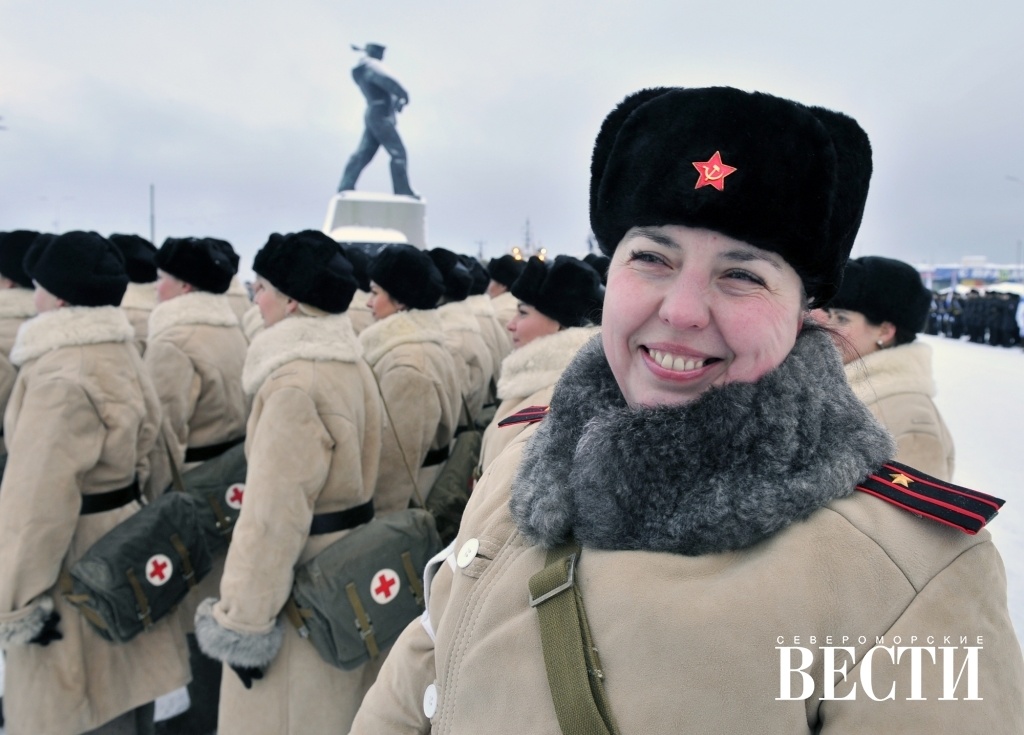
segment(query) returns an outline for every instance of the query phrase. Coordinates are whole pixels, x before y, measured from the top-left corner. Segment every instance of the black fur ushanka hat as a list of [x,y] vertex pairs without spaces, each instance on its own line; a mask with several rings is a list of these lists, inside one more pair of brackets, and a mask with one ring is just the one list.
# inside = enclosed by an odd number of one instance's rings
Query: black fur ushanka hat
[[444,284],[444,297],[447,302],[457,302],[465,300],[469,294],[473,283],[473,277],[456,253],[443,248],[433,248],[427,253],[441,274]]
[[436,308],[439,300],[445,291],[444,282],[441,274],[428,254],[412,245],[404,244],[392,244],[385,248],[372,259],[369,268],[370,279],[384,289],[393,300],[412,309],[426,310]]
[[631,227],[675,224],[713,230],[781,256],[799,274],[812,305],[822,306],[837,290],[863,214],[872,169],[870,145],[866,134],[852,118],[837,112],[768,95],[724,87],[694,89],[678,88],[645,89],[629,96],[606,117],[596,139],[591,167],[590,212],[592,229],[603,252],[610,256]]
[[353,274],[357,282],[359,290],[369,293],[370,289],[370,277],[368,271],[370,256],[367,251],[358,246],[351,245],[342,247],[343,252],[351,264],[353,269]]
[[487,271],[477,258],[470,255],[460,254],[459,257],[461,262],[469,272],[472,278],[469,295],[481,295],[485,293],[490,282],[490,278]]
[[347,310],[358,287],[352,265],[337,242],[321,231],[307,230],[296,233],[282,234],[274,233],[255,256],[253,270],[282,293],[299,302],[333,314],[343,313]]
[[58,236],[44,235],[38,236],[23,260],[26,272],[48,292],[73,306],[95,307],[120,305],[129,281],[121,251],[108,240],[95,232],[71,231]]
[[599,324],[603,298],[603,291],[598,274],[592,267],[571,256],[559,255],[550,263],[531,256],[520,276],[513,284],[510,291],[520,301],[532,306],[564,327],[579,327],[591,322]]
[[932,299],[932,292],[925,287],[917,270],[906,262],[879,256],[867,256],[849,260],[845,268],[842,284],[838,292],[829,303],[828,307],[859,312],[872,324],[879,325],[886,321],[903,330],[916,334],[924,329]]
[[24,288],[33,289],[32,279],[24,268],[23,262],[27,253],[39,235],[37,231],[23,230],[18,230],[0,233],[0,274]]
[[167,238],[155,255],[155,263],[158,268],[200,290],[218,294],[226,293],[238,268],[239,257],[228,242],[214,238],[188,238]]
[[108,239],[120,250],[125,259],[126,269],[131,283],[150,283],[156,281],[158,276],[155,260],[156,248],[150,241],[138,235],[132,234],[110,234]]
[[509,288],[521,274],[526,265],[526,261],[518,260],[508,253],[497,258],[494,258],[489,261],[487,268],[488,273],[491,279]]

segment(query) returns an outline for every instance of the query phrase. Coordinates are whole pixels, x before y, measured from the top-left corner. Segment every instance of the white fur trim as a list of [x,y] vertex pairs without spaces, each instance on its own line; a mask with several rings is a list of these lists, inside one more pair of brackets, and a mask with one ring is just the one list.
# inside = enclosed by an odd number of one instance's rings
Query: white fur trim
[[224,295],[239,295],[244,296],[248,301],[249,297],[249,293],[245,286],[237,276],[233,276],[231,280],[228,288]]
[[347,311],[351,311],[370,312],[371,310],[367,304],[371,294],[360,290],[357,290],[354,295]]
[[481,330],[479,322],[473,313],[469,304],[465,301],[445,304],[437,308],[443,331],[448,332],[460,331],[471,332],[480,334]]
[[43,594],[21,612],[19,616],[15,619],[0,622],[0,649],[5,649],[11,645],[27,644],[39,634],[54,608],[53,598]]
[[244,313],[241,322],[243,330],[248,341],[250,342],[254,339],[256,335],[264,330],[264,324],[262,316],[258,306],[253,305]]
[[129,283],[120,305],[124,308],[131,308],[151,311],[157,306],[156,281],[149,283]]
[[495,317],[495,311],[492,303],[492,299],[485,294],[470,296],[465,300],[469,307],[472,314],[479,317]]
[[358,337],[365,351],[365,358],[372,367],[388,352],[400,344],[434,342],[442,346],[445,344],[440,317],[437,310],[410,310],[395,313],[367,327]]
[[239,326],[239,322],[226,295],[199,291],[194,291],[180,295],[165,302],[159,303],[150,313],[148,325],[148,333],[150,340],[169,328],[181,325]]
[[348,316],[344,313],[322,317],[313,317],[293,314],[256,335],[248,349],[242,375],[243,389],[250,394],[255,394],[271,373],[279,367],[294,360],[332,361],[354,363],[362,356],[362,348],[355,334]]
[[600,327],[577,327],[561,330],[552,334],[537,338],[510,353],[502,362],[501,375],[497,387],[498,398],[503,401],[514,398],[524,398],[542,389],[553,386],[576,354],[592,337],[600,332]]
[[870,405],[881,399],[900,393],[916,393],[934,397],[936,392],[932,374],[930,345],[919,342],[914,342],[871,353],[846,365],[845,370],[848,381],[856,396],[863,402]]
[[37,315],[20,326],[10,356],[11,362],[19,366],[50,351],[63,347],[105,343],[134,341],[135,333],[125,314],[119,306],[88,307],[66,306]]
[[34,289],[18,288],[0,289],[0,318],[23,319],[31,318],[37,314],[34,302]]

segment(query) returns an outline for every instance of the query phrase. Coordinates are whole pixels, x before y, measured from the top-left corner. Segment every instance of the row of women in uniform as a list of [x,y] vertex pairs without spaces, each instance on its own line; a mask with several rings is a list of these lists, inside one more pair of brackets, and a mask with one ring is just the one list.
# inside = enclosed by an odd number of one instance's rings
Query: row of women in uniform
[[[254,306],[247,312],[229,299],[239,259],[226,241],[172,237],[157,251],[140,237],[77,232],[56,236],[19,232],[0,235],[1,308],[19,298],[24,308],[10,353],[11,369],[19,368],[7,411],[8,467],[0,493],[0,638],[8,657],[6,708],[9,733],[150,732],[155,698],[185,683],[191,668],[193,709],[161,726],[161,732],[343,732],[376,672],[376,664],[351,673],[331,668],[278,617],[291,586],[292,569],[344,534],[310,535],[311,516],[372,502],[378,513],[405,508],[416,494],[425,495],[444,462],[459,424],[472,421],[495,388],[492,353],[481,335],[487,332],[502,340],[493,353],[508,367],[495,389],[509,401],[553,382],[600,312],[602,289],[598,272],[572,257],[524,265],[506,256],[492,261],[484,284],[469,262],[444,251],[393,245],[368,262],[317,232],[273,236],[255,258]],[[227,555],[188,599],[181,616],[165,620],[126,645],[106,643],[59,597],[55,581],[97,539],[138,509],[134,501],[109,512],[80,515],[81,497],[137,484],[151,498],[170,482],[172,461],[186,471],[244,441],[249,464],[242,511]],[[525,345],[566,328],[572,345],[553,360]],[[371,319],[357,336],[347,309],[365,304]],[[186,655],[181,632],[190,629],[197,604],[196,628]],[[505,358],[514,344],[524,347],[521,363]],[[146,283],[156,295],[144,320]],[[220,677],[220,661],[240,674]]]

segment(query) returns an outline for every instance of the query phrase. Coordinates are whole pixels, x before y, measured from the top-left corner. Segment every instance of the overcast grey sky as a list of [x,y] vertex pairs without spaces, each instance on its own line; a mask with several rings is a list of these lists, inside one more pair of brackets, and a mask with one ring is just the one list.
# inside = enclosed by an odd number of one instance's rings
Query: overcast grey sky
[[[855,3],[655,0],[519,0],[515,3],[313,0],[268,3],[234,0],[0,0],[0,170],[0,228],[149,233],[149,185],[156,185],[156,236],[218,236],[232,241],[247,267],[269,233],[321,227],[344,164],[361,135],[364,103],[349,74],[358,57],[348,44],[374,41],[388,46],[385,62],[411,94],[398,126],[409,150],[411,183],[427,200],[428,244],[492,257],[521,242],[528,217],[534,238],[554,252],[584,253],[588,232],[587,193],[591,144],[603,116],[625,95],[644,86],[728,84],[838,109],[857,118],[873,140],[876,171],[855,255],[884,254],[917,262],[950,262],[970,254],[1005,263],[1017,262],[1024,221],[1024,3],[864,0]],[[360,178],[359,189],[390,191],[386,154],[382,150]]]

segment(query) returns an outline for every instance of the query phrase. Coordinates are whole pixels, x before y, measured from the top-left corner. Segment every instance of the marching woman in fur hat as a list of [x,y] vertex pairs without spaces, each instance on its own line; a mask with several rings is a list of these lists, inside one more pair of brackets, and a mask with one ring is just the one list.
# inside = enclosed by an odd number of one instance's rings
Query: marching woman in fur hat
[[493,301],[485,294],[490,281],[486,270],[477,259],[469,255],[461,254],[458,258],[472,276],[470,291],[466,301],[470,311],[476,319],[484,342],[490,355],[493,368],[492,377],[487,390],[485,405],[493,405],[496,398],[494,391],[496,382],[500,375],[500,364],[512,349],[511,341],[504,327],[498,319],[493,307]]
[[[151,498],[162,494],[171,483],[171,458],[179,472],[192,470],[244,441],[249,402],[242,388],[242,371],[248,345],[226,292],[237,270],[239,258],[226,240],[190,238],[167,238],[153,258],[158,277],[155,287],[158,303],[148,318],[148,341],[144,361],[159,396],[163,417],[161,437],[150,458],[153,471],[149,492]],[[170,732],[212,732],[216,727],[220,667],[200,652],[191,631],[196,606],[206,597],[217,594],[226,553],[215,554],[211,572],[192,590],[179,608],[187,629],[193,680],[189,687],[191,709],[161,727]]]
[[502,425],[502,421],[528,408],[548,406],[555,383],[582,346],[600,331],[594,325],[600,312],[603,295],[597,272],[572,256],[559,255],[551,263],[531,257],[524,271],[512,285],[511,292],[518,300],[517,315],[509,322],[508,329],[515,347],[513,352],[504,359],[497,389],[499,405],[493,421],[484,432],[479,468],[480,473],[530,424],[514,419]]
[[489,261],[487,269],[490,280],[486,292],[491,299],[497,318],[504,328],[508,323],[517,313],[517,300],[510,292],[511,286],[525,268],[526,262],[515,258],[509,253]]
[[[28,319],[36,315],[32,279],[24,270],[23,259],[40,233],[33,231],[21,230],[0,233],[0,412],[5,411],[17,374],[17,368],[9,361],[9,355],[14,343],[18,329]],[[0,434],[0,455],[5,455],[6,451],[2,434]]]
[[125,311],[136,333],[136,341],[142,354],[145,350],[149,316],[157,303],[156,285],[157,277],[157,268],[155,262],[156,247],[145,238],[134,234],[110,234],[108,239],[120,250],[125,260],[126,271],[129,278],[129,283],[120,307]]
[[218,599],[204,600],[196,614],[196,636],[204,653],[224,663],[217,733],[345,733],[362,697],[376,674],[378,663],[343,672],[324,661],[309,641],[300,637],[282,611],[290,595],[296,566],[310,559],[350,530],[373,517],[372,500],[379,461],[382,411],[374,380],[345,312],[357,287],[350,264],[334,241],[319,231],[272,236],[255,257],[256,300],[267,328],[250,344],[242,379],[246,392],[255,397],[246,433],[247,474],[242,505],[229,548]]
[[824,318],[835,332],[837,344],[842,352],[847,377],[855,393],[896,440],[898,460],[942,480],[952,480],[956,455],[953,440],[932,398],[936,394],[931,365],[931,347],[914,340],[924,327],[931,301],[931,292],[924,286],[916,269],[905,262],[878,256],[868,256],[851,260],[847,263],[841,287],[829,305]]
[[487,401],[489,385],[494,373],[494,363],[478,322],[466,300],[472,287],[473,276],[455,253],[443,248],[434,248],[428,253],[443,278],[444,290],[437,312],[440,317],[446,344],[453,357],[459,377],[461,393],[466,405],[459,420],[460,425],[473,425],[481,415],[483,406]]
[[374,371],[387,412],[382,438],[381,465],[374,500],[377,511],[383,513],[405,509],[417,493],[425,497],[449,455],[461,407],[460,389],[453,357],[447,350],[440,317],[435,307],[444,290],[441,275],[427,254],[413,246],[395,244],[383,249],[370,263],[371,295],[368,303],[377,321],[360,334],[365,358]]
[[[809,308],[826,303],[836,291],[863,212],[871,169],[869,140],[854,119],[766,94],[723,88],[653,88],[632,94],[610,113],[598,134],[592,163],[590,224],[610,260],[600,335],[583,347],[555,385],[549,411],[494,460],[474,490],[449,558],[428,566],[429,613],[402,633],[355,722],[354,733],[618,733],[1024,732],[1024,662],[1008,615],[1004,566],[983,524],[1001,503],[994,497],[929,481],[913,468],[893,464],[894,442],[847,385],[841,359],[829,334],[809,318]],[[952,693],[953,673],[973,657],[974,663]]]
[[148,455],[157,438],[160,411],[157,397],[134,343],[135,333],[119,306],[129,280],[118,248],[96,233],[73,232],[38,240],[25,257],[25,269],[36,283],[35,300],[39,315],[21,325],[10,359],[21,368],[4,419],[9,458],[0,493],[0,643],[6,656],[5,711],[7,732],[14,734],[152,733],[154,699],[186,684],[188,669],[184,636],[176,616],[168,616],[127,643],[109,643],[59,594],[59,579],[95,541],[139,510],[139,486],[146,481]]

